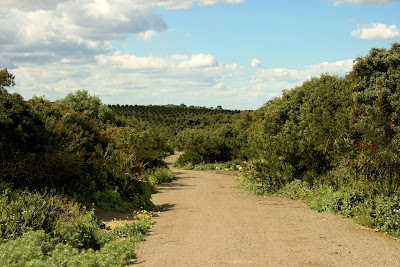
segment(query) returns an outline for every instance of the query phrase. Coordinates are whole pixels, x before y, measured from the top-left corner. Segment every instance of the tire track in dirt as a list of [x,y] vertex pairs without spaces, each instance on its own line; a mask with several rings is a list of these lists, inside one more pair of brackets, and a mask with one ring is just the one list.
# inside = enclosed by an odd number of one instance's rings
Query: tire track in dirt
[[[232,176],[210,172],[187,171],[174,169],[177,174],[177,180],[159,187],[159,192],[152,197],[159,211],[156,223],[146,241],[140,244],[137,252],[138,258],[135,263],[139,266],[400,266],[400,242],[396,239],[363,227],[348,219],[341,218],[330,213],[319,213],[308,209],[303,203],[276,196],[266,197],[255,196],[238,188],[238,183]],[[169,163],[173,162],[177,155],[166,158]]]

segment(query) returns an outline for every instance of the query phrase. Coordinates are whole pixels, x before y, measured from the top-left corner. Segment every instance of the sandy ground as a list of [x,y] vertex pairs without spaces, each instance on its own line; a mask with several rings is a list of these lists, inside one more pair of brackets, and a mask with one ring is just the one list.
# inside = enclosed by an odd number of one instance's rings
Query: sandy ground
[[[351,220],[342,218],[329,213],[318,213],[307,208],[303,203],[280,197],[265,197],[255,196],[237,187],[238,183],[233,176],[208,172],[187,171],[174,169],[178,178],[175,182],[159,186],[159,192],[152,197],[159,211],[150,235],[145,242],[141,243],[137,252],[138,258],[134,265],[145,266],[400,266],[400,242],[393,238],[358,225]],[[175,161],[176,155],[166,159],[170,162]]]

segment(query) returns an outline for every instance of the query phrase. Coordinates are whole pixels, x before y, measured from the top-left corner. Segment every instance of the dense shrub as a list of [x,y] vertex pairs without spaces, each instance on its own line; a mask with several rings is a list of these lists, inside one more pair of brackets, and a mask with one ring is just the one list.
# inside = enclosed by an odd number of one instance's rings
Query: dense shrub
[[10,183],[16,188],[40,189],[46,187],[63,190],[67,193],[91,196],[94,192],[92,187],[101,187],[105,172],[99,166],[99,161],[101,161],[102,151],[106,141],[94,121],[81,113],[69,112],[58,109],[50,103],[40,99],[25,102],[19,95],[12,95],[3,90],[0,97],[0,117],[5,119],[7,123],[0,128],[1,137],[0,146],[2,146],[0,160],[0,180]]
[[126,266],[135,256],[134,251],[135,247],[133,243],[114,240],[107,243],[101,249],[96,251],[92,250],[79,250],[68,244],[59,243],[48,234],[43,231],[32,231],[19,238],[0,245],[0,261],[3,266],[54,266]]
[[222,161],[227,161],[231,159],[230,148],[229,150],[228,144],[225,138],[217,135],[209,130],[197,130],[189,129],[179,133],[176,138],[176,142],[179,150],[185,151],[184,153],[178,161],[179,164],[183,166],[188,163],[196,164],[201,163],[206,163]]
[[[366,57],[357,59],[352,72],[344,78],[326,75],[304,82],[302,86],[283,92],[283,96],[270,101],[256,112],[256,121],[249,129],[249,144],[251,151],[248,155],[249,159],[272,161],[278,156],[282,162],[293,167],[293,178],[304,180],[311,185],[329,182],[333,186],[363,180],[376,184],[388,194],[395,192],[398,185],[400,161],[398,147],[398,103],[398,86],[400,79],[400,44],[393,44],[391,49],[372,49]],[[257,165],[253,165],[255,172],[265,170]],[[266,184],[271,182],[267,177]]]
[[398,201],[400,194],[399,180],[400,168],[400,152],[398,144],[400,139],[400,97],[399,93],[400,75],[400,44],[396,43],[389,49],[373,49],[364,57],[357,58],[352,71],[344,78],[326,75],[311,79],[300,86],[288,91],[284,91],[282,96],[271,100],[254,113],[254,121],[248,129],[248,148],[245,152],[249,160],[241,178],[243,186],[260,194],[281,193],[292,198],[301,199],[308,203],[308,206],[319,211],[329,210],[346,217],[351,217],[364,224],[399,236],[399,206]]
[[132,204],[123,201],[119,193],[115,190],[108,189],[101,192],[96,193],[95,195],[96,203],[98,207],[104,210],[112,210],[119,211],[121,212],[126,211],[132,208]]
[[47,233],[51,234],[67,242],[71,241],[76,242],[71,238],[66,237],[71,231],[78,232],[83,237],[78,241],[83,243],[83,247],[96,248],[98,245],[96,240],[95,231],[99,226],[96,218],[93,213],[88,211],[82,205],[55,194],[54,191],[41,193],[37,192],[19,191],[12,192],[8,187],[2,193],[0,201],[0,231],[1,239],[4,241],[18,237],[29,231],[43,230]]
[[173,180],[175,177],[175,175],[169,168],[165,167],[157,167],[159,168],[148,169],[145,174],[146,177],[150,184],[154,186],[154,185],[165,182],[169,182]]
[[[142,240],[152,224],[152,214],[144,210],[135,215],[133,224],[114,229],[114,233],[106,232],[100,229],[100,224],[92,211],[88,211],[78,203],[70,201],[53,193],[11,192],[7,185],[1,184],[4,191],[0,200],[0,232],[1,236],[0,249],[0,259],[1,265],[8,266],[125,266],[134,256],[135,243]],[[130,242],[121,240],[116,236],[128,237]]]
[[187,151],[181,155],[179,157],[177,161],[175,166],[179,167],[183,167],[189,165],[193,166],[196,165],[203,163],[205,163],[205,161],[202,155],[199,153],[195,151],[189,150],[191,151]]
[[102,127],[104,127],[108,124],[112,124],[116,123],[116,117],[112,110],[106,105],[102,104],[101,100],[96,96],[90,96],[86,90],[81,90],[83,91],[78,90],[74,94],[70,93],[63,99],[58,102],[63,108],[79,112],[83,112],[88,116],[92,118],[96,118]]
[[[169,149],[164,138],[157,131],[128,127],[109,127],[103,131],[104,125],[100,125],[97,119],[101,105],[98,98],[92,98],[87,93],[81,92],[69,96],[66,103],[56,104],[38,97],[25,102],[19,94],[10,94],[3,88],[0,95],[0,181],[10,183],[14,189],[25,188],[32,190],[40,190],[44,188],[50,188],[74,197],[78,200],[87,203],[96,201],[95,192],[102,192],[116,188],[124,202],[149,208],[153,206],[150,200],[151,186],[139,178],[146,167],[161,165],[161,159]],[[64,109],[67,107],[75,109]],[[79,102],[74,104],[75,100]]]
[[279,158],[275,157],[268,160],[254,160],[247,163],[243,171],[241,178],[244,187],[255,193],[260,194],[268,194],[275,193],[281,188],[293,180],[293,167]]

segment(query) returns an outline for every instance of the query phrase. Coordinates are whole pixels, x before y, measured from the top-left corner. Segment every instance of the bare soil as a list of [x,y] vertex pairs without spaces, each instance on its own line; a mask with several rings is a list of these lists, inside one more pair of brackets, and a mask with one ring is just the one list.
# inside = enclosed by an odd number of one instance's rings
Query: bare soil
[[[400,266],[400,243],[397,239],[361,226],[350,220],[328,213],[321,213],[308,209],[302,202],[290,200],[284,197],[272,196],[265,197],[255,196],[239,188],[237,180],[233,176],[208,172],[187,171],[174,169],[177,174],[177,180],[159,187],[159,192],[152,197],[159,211],[150,235],[145,242],[139,244],[137,265],[142,266]],[[173,162],[177,156],[166,158],[169,163]]]
[[134,222],[134,218],[136,214],[141,209],[135,208],[125,212],[120,212],[108,210],[103,210],[97,207],[95,207],[95,215],[105,223],[107,227],[114,229],[115,227],[122,226],[126,224],[130,224]]

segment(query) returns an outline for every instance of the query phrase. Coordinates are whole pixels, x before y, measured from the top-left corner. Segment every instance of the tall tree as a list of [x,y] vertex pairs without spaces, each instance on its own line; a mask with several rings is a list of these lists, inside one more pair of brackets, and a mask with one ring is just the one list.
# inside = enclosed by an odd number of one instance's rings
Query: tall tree
[[0,70],[0,91],[2,91],[6,88],[4,87],[10,87],[15,85],[14,76],[10,73],[9,73],[7,69],[2,69],[4,70]]

